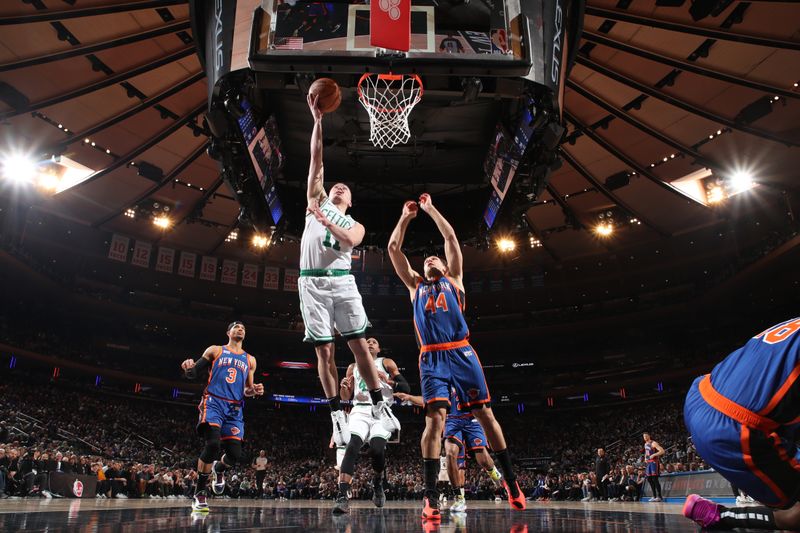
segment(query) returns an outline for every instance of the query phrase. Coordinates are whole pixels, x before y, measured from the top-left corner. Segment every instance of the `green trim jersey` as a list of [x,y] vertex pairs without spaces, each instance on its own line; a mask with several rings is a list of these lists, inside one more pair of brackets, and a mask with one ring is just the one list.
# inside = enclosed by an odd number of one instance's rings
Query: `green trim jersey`
[[[350,270],[352,258],[351,256],[352,250],[335,239],[329,230],[318,221],[312,213],[306,215],[304,231],[302,235],[300,257],[300,270],[320,269],[329,270]],[[350,229],[356,225],[356,221],[348,215],[343,213],[326,197],[320,205],[320,210],[333,224],[346,229]]]
[[[356,365],[353,370],[354,386],[354,403],[357,405],[367,404],[372,405],[372,401],[369,392],[369,388],[358,370]],[[382,381],[380,383],[381,392],[385,400],[393,402],[393,392],[391,387],[386,383]],[[378,357],[374,362],[378,371],[389,375],[383,364],[384,357]]]

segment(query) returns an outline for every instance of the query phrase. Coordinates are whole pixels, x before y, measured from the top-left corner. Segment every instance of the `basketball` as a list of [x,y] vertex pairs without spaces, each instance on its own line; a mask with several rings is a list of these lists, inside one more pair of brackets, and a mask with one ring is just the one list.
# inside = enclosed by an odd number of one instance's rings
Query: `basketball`
[[341,92],[339,86],[333,79],[327,78],[321,78],[314,81],[310,87],[309,93],[318,96],[318,100],[317,104],[320,110],[324,113],[329,113],[335,111],[339,106],[341,102]]

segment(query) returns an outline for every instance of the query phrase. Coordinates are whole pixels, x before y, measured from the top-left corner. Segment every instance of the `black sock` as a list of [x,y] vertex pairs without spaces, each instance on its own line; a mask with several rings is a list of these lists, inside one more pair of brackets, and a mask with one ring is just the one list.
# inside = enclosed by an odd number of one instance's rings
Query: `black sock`
[[[496,461],[499,465],[501,471],[508,485],[513,490],[517,490],[513,487],[516,477],[512,466],[510,454],[509,454],[507,449],[495,452]],[[516,497],[516,494],[512,495]]]
[[376,472],[375,471],[372,482],[374,487],[375,486],[382,485],[382,481],[383,481],[382,477],[382,473]]
[[436,494],[438,500],[438,492],[436,489],[440,467],[440,462],[439,458],[432,459],[424,458],[423,461],[424,485],[426,494],[429,493]]
[[372,401],[373,405],[377,405],[379,401],[383,401],[383,396],[380,388],[377,389],[369,391],[370,397]]
[[327,398],[327,399],[331,412],[339,411],[342,409],[339,396],[333,396],[335,397]]
[[223,473],[227,470],[228,466],[222,460],[216,462],[213,468],[217,473]]
[[205,490],[210,474],[208,473],[199,473],[196,487],[195,494]]
[[777,528],[774,517],[774,510],[764,506],[754,507],[727,507],[721,506],[720,511],[721,519],[718,525],[724,528],[744,528],[767,529],[773,530]]
[[350,490],[351,485],[352,484],[343,482],[339,482],[339,496],[342,497],[349,497],[348,494]]

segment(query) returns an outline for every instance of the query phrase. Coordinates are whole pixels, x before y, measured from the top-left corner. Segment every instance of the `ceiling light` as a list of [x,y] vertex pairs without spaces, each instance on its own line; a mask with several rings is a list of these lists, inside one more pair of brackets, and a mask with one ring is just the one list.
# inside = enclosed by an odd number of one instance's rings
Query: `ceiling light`
[[135,218],[136,213],[135,209],[131,208],[127,208],[125,212],[124,215],[130,218]]
[[229,233],[225,240],[227,242],[232,242],[238,240],[238,231],[234,230]]
[[736,170],[729,178],[730,187],[733,189],[734,193],[742,192],[752,188],[754,185],[752,172],[745,170]]
[[157,216],[153,218],[153,224],[162,229],[167,229],[171,226],[171,221],[169,217],[165,216]]
[[707,202],[710,204],[716,204],[721,202],[725,199],[725,195],[721,186],[715,185],[708,190],[707,195]]
[[255,234],[252,239],[252,243],[254,247],[259,248],[266,248],[269,243],[268,237],[259,234]]
[[516,248],[516,243],[513,239],[509,238],[500,238],[497,242],[497,246],[500,251],[504,253],[508,253],[514,251]]
[[2,163],[3,168],[2,173],[3,177],[13,182],[20,184],[29,184],[33,182],[37,175],[38,171],[36,162],[26,155],[18,154],[14,154],[4,159]]
[[58,191],[61,185],[61,180],[58,176],[51,172],[43,172],[38,175],[37,184],[38,187],[46,192],[50,193],[54,193]]
[[594,227],[594,231],[598,236],[603,237],[609,237],[614,231],[614,227],[612,223],[608,222],[604,223],[599,223]]

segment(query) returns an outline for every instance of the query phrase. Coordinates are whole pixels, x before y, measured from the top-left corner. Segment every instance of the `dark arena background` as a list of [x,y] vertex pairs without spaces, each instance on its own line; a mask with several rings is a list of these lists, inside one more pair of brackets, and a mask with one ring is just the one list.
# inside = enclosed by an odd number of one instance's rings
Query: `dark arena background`
[[[245,531],[372,532],[695,531],[699,528],[799,529],[800,472],[792,430],[798,419],[800,263],[800,3],[777,0],[357,0],[4,0],[0,5],[0,525],[2,531]],[[373,474],[377,451],[362,448],[348,490],[340,488],[330,409],[356,410],[359,396],[329,402],[322,388],[314,343],[303,343],[310,306],[299,302],[309,279],[339,287],[329,265],[299,272],[303,227],[320,223],[306,210],[311,148],[322,149],[326,192],[339,180],[352,192],[351,215],[366,231],[351,253],[343,253],[383,357],[391,358],[415,395],[432,396],[420,388],[432,350],[418,344],[408,288],[394,270],[388,242],[407,200],[420,204],[401,247],[417,273],[431,254],[463,255],[463,280],[422,282],[464,289],[456,293],[492,399],[475,416],[495,413],[508,450],[467,451],[464,484],[439,482],[439,517],[421,516],[437,504],[420,444],[437,411],[398,397],[390,408],[402,425],[385,446],[385,471]],[[185,360],[198,362],[208,346],[238,346],[255,358],[256,369],[232,348],[213,361],[245,363],[251,376],[181,370]],[[329,77],[339,85],[341,105],[324,116],[318,145],[307,95],[313,81]],[[345,333],[334,338],[337,387],[354,361]],[[455,253],[426,209],[425,192],[456,233]],[[243,417],[243,426],[214,428],[210,403]],[[496,484],[476,460],[489,456],[505,477]],[[225,381],[247,399],[225,402],[215,385]],[[448,313],[444,292],[423,313]],[[514,475],[524,510],[508,505]],[[692,383],[744,345],[701,385]],[[369,95],[367,83],[375,78],[392,84]],[[208,469],[212,458],[224,472],[225,486]],[[747,404],[742,393],[751,389],[767,400]],[[457,386],[459,373],[447,369],[443,379]]]

